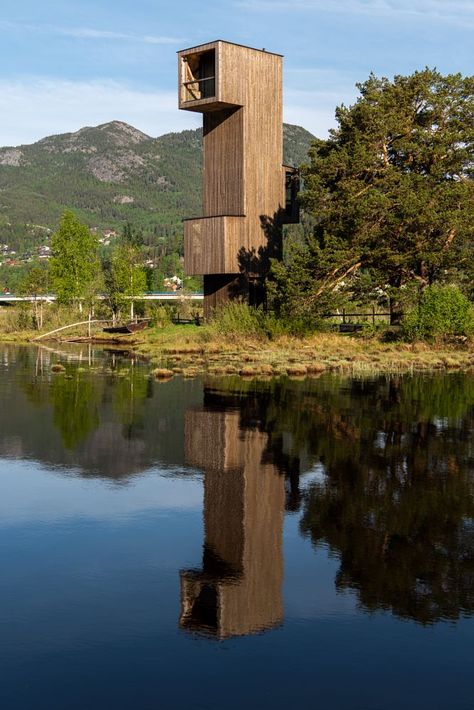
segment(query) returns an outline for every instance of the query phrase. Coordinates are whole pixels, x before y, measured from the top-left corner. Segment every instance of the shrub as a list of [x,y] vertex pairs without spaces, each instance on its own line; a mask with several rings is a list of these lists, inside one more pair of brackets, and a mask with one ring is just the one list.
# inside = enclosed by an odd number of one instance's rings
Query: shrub
[[272,340],[284,335],[301,336],[314,332],[315,327],[310,327],[305,319],[298,317],[294,318],[279,316],[272,312],[267,312],[260,308],[253,307],[241,301],[231,301],[215,309],[211,325],[211,333],[223,336],[236,335]]
[[474,333],[474,312],[470,302],[456,286],[430,286],[422,292],[417,309],[412,310],[404,317],[402,325],[404,336],[410,340],[422,339],[431,340],[447,339],[458,336],[468,336]]
[[8,307],[2,314],[2,330],[8,333],[19,331],[30,330],[34,326],[31,314],[31,310],[29,304],[25,303],[21,303],[15,307]]
[[265,336],[264,322],[265,318],[265,314],[260,310],[252,307],[241,301],[231,301],[215,309],[213,316],[211,326],[212,331],[221,336],[238,335],[253,337],[260,337]]
[[164,305],[158,305],[154,310],[152,317],[152,324],[158,327],[163,328],[170,324],[172,321],[172,315],[171,310]]

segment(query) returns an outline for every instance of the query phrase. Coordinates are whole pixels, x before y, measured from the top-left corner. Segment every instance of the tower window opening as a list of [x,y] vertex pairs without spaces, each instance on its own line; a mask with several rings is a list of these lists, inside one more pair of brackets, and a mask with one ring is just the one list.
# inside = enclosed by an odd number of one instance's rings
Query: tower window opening
[[216,89],[215,62],[215,49],[184,57],[183,62],[184,69],[183,76],[183,97],[184,101],[192,101],[215,97]]
[[300,180],[299,175],[296,169],[289,168],[285,170],[285,221],[288,223],[299,223],[299,211],[298,194],[300,190]]

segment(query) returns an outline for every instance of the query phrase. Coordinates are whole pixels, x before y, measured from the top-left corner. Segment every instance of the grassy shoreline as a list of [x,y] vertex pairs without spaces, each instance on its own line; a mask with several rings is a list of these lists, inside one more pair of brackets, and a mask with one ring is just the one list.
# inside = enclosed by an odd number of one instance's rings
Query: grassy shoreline
[[[270,377],[284,375],[295,377],[318,376],[325,371],[337,371],[357,375],[376,373],[392,373],[453,370],[474,370],[474,343],[456,344],[430,344],[419,342],[413,344],[401,342],[385,343],[378,338],[332,333],[319,333],[305,337],[281,336],[272,340],[232,334],[228,336],[217,335],[211,326],[169,325],[162,328],[154,327],[135,335],[119,337],[100,335],[100,344],[133,352],[149,361],[158,379],[165,379],[176,374],[191,377],[204,373],[219,376],[230,375],[246,377]],[[11,333],[0,333],[0,343],[30,344],[39,333],[33,331],[20,331]],[[68,343],[74,336],[69,335],[38,342]]]

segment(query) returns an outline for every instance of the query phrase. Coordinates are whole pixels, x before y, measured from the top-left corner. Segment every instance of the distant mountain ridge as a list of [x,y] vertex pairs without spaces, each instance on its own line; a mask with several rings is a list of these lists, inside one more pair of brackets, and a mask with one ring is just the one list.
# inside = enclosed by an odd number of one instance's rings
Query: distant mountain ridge
[[[202,130],[187,130],[154,138],[121,121],[113,121],[94,127],[85,127],[75,132],[46,137],[31,145],[0,148],[0,243],[19,244],[35,243],[40,237],[42,228],[56,229],[61,213],[68,208],[73,209],[84,222],[99,229],[118,227],[127,221],[153,238],[167,238],[180,232],[182,218],[199,214],[201,209],[201,174]],[[314,136],[302,127],[284,124],[284,164],[298,165],[304,161]]]

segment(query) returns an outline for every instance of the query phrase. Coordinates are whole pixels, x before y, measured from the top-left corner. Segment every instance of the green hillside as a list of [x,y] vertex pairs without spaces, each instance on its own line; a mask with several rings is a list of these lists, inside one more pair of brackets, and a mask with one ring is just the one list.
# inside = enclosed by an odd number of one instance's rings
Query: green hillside
[[[118,228],[127,221],[144,232],[149,244],[180,234],[182,218],[199,214],[201,199],[201,165],[202,133],[200,129],[167,134],[154,139],[123,122],[113,121],[96,127],[86,127],[76,132],[44,138],[36,143],[15,148],[0,148],[0,241],[18,249],[25,249],[42,239],[46,228],[54,230],[63,211],[69,207],[88,225],[99,229]],[[313,136],[300,126],[284,125],[284,163],[298,165],[304,160]]]

